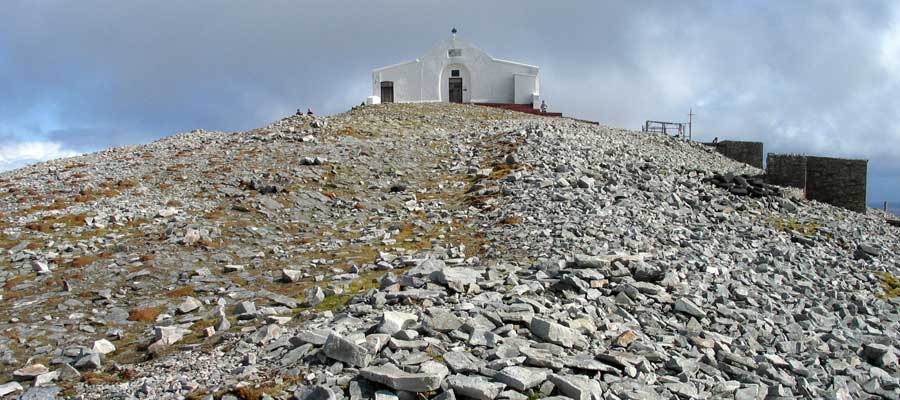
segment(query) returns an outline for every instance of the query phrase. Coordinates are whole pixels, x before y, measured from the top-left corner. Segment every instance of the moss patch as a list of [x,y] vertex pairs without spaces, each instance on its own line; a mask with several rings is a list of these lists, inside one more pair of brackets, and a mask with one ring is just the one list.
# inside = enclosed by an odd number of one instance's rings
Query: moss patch
[[881,280],[880,284],[884,292],[875,296],[882,299],[889,299],[894,298],[900,296],[900,279],[893,275],[887,272],[880,272],[876,274]]
[[815,234],[819,231],[820,225],[815,221],[801,221],[793,219],[774,218],[771,222],[772,227],[776,230],[784,232],[795,232],[807,236],[811,236]]
[[[317,311],[327,311],[339,309],[344,306],[356,295],[380,286],[377,279],[373,276],[368,276],[352,281],[343,293],[339,295],[334,295],[328,296],[320,303],[313,308]],[[384,273],[383,271],[379,276]]]

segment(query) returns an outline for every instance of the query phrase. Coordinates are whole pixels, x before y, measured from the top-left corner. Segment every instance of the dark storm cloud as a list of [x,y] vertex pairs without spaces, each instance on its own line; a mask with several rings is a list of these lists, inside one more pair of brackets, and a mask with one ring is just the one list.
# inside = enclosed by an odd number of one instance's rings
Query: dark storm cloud
[[870,158],[870,199],[900,196],[898,129],[900,74],[900,17],[893,2],[845,1],[636,2],[460,1],[205,1],[175,2],[143,1],[4,1],[0,6],[0,135],[4,142],[50,141],[77,152],[146,141],[197,127],[232,132],[262,125],[302,107],[325,113],[340,112],[361,101],[370,89],[370,69],[415,58],[454,28],[494,56],[540,65],[543,95],[557,111],[635,129],[646,119],[684,120],[690,107],[698,114],[695,132],[700,139],[729,138],[765,141],[767,150]]

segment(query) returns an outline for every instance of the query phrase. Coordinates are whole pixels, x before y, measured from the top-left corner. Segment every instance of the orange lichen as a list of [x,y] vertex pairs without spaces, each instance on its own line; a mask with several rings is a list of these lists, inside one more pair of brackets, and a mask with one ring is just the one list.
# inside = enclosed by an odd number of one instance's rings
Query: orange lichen
[[20,275],[7,280],[5,284],[4,283],[4,288],[9,289],[10,289],[14,287],[20,283],[24,282],[28,277],[27,275]]
[[167,293],[166,296],[172,298],[178,298],[187,296],[191,296],[195,294],[195,289],[191,286],[185,286],[180,288],[173,290]]
[[521,217],[517,216],[511,216],[505,218],[498,222],[498,224],[505,225],[515,225],[520,224],[522,220]]
[[150,322],[155,321],[157,317],[162,313],[162,309],[158,307],[149,307],[136,309],[131,310],[128,319],[129,321],[144,322]]
[[96,261],[97,257],[93,256],[89,256],[85,255],[86,256],[81,256],[74,259],[70,262],[70,266],[78,268],[82,268],[87,266]]

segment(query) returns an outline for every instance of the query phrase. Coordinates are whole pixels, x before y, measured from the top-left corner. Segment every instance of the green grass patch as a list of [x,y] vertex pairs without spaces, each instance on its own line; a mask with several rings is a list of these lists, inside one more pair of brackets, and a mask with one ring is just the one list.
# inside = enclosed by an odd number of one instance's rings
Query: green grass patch
[[[329,311],[338,309],[346,305],[355,295],[366,292],[371,289],[380,287],[377,278],[371,277],[365,277],[352,281],[348,287],[339,295],[334,295],[326,296],[322,302],[313,307],[316,311]],[[382,275],[384,272],[379,271]]]

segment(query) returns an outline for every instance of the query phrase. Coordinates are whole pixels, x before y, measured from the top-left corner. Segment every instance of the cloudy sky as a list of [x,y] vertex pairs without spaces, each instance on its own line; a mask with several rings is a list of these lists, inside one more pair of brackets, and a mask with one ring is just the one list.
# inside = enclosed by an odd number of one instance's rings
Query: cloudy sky
[[195,128],[234,131],[261,126],[303,107],[325,114],[343,112],[369,94],[371,69],[415,58],[447,35],[452,27],[493,56],[541,66],[542,92],[553,110],[622,127],[637,128],[646,119],[685,121],[690,107],[696,113],[694,137],[764,141],[768,152],[794,152],[869,159],[869,201],[900,200],[900,2],[893,1],[595,1],[436,1],[422,0],[309,2],[293,0],[237,1],[3,0],[0,4],[0,169],[122,145],[146,142]]

